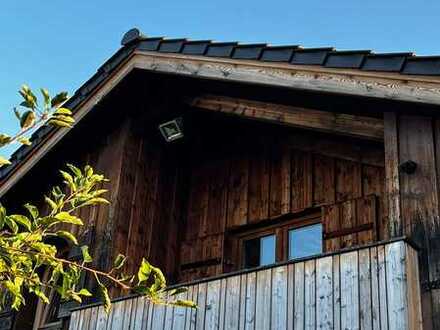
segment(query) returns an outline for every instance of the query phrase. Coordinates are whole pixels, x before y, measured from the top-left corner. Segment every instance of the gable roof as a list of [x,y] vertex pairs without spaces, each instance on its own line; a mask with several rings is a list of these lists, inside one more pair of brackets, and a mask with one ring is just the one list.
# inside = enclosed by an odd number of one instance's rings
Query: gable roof
[[[179,62],[183,59],[204,60],[208,65],[218,62],[221,70],[215,74],[223,78],[232,78],[228,70],[240,63],[245,66],[254,65],[257,72],[261,68],[274,68],[278,70],[278,65],[282,70],[304,68],[309,76],[295,85],[288,81],[281,82],[278,86],[284,86],[322,91],[338,92],[351,94],[354,87],[348,85],[359,82],[347,80],[344,75],[351,76],[354,72],[363,75],[366,81],[376,78],[373,73],[383,73],[378,79],[389,76],[391,82],[396,81],[400,75],[403,79],[400,88],[407,93],[401,100],[440,104],[440,90],[436,84],[440,84],[440,56],[416,56],[411,53],[399,53],[377,54],[367,50],[338,51],[331,47],[315,48],[304,48],[298,45],[271,46],[266,44],[241,44],[237,42],[214,42],[207,40],[168,39],[161,37],[146,37],[137,29],[131,29],[122,37],[122,47],[101,66],[93,76],[82,85],[66,103],[66,107],[71,108],[79,121],[87,111],[77,111],[87,103],[88,110],[96,104],[108,92],[99,91],[105,83],[117,76],[116,83],[123,78],[124,74],[118,75],[119,70],[125,70],[125,74],[135,68],[140,68],[152,71],[191,75],[198,74],[198,68],[185,71],[185,65]],[[12,165],[0,168],[0,197],[13,183],[5,184],[19,167],[24,164],[28,167],[24,172],[33,166],[25,161],[37,152],[39,158],[45,153],[41,151],[43,145],[49,150],[67,131],[45,126],[38,129],[31,137],[32,145],[19,147],[10,158]],[[401,92],[389,81],[373,86],[363,81],[362,89],[371,92],[372,97],[385,97],[398,100],[397,94]],[[128,63],[133,54],[143,54],[156,59],[162,59],[166,62],[151,60],[147,66],[134,64],[124,69],[123,65]],[[313,79],[320,67],[325,75],[324,86],[315,86],[306,81]],[[247,80],[258,84],[261,77],[269,76],[265,71]],[[422,87],[414,87],[406,83],[412,80],[423,83]],[[207,70],[206,77],[215,79],[219,78]],[[350,88],[341,89],[333,87],[345,84]],[[272,78],[263,83],[277,85]],[[341,72],[341,76],[334,80],[332,75]],[[172,60],[176,62],[175,67],[167,67]],[[417,94],[412,94],[412,90],[417,90]],[[376,87],[379,92],[374,94]],[[49,142],[49,137],[55,140]],[[432,88],[433,82],[436,87]]]
[[135,45],[137,49],[144,51],[153,51],[167,53],[178,53],[188,55],[197,55],[201,56],[251,60],[256,60],[264,62],[270,62],[287,63],[295,65],[317,65],[328,68],[357,69],[364,71],[393,72],[409,75],[419,75],[440,76],[440,56],[415,56],[413,52],[399,53],[375,53],[370,50],[349,50],[339,51],[332,47],[314,48],[304,48],[299,45],[291,45],[273,46],[266,44],[241,44],[237,42],[214,42],[207,40],[167,39],[163,37],[147,37],[142,35],[138,29],[132,29],[125,34],[121,42],[123,46]]

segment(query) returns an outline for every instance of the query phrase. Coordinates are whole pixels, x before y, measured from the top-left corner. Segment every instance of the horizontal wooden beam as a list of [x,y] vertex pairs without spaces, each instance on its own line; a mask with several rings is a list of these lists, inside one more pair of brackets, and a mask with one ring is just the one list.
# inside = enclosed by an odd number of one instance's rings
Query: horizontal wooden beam
[[367,139],[382,141],[384,127],[382,119],[377,118],[354,115],[330,112],[304,108],[240,99],[221,96],[205,95],[186,100],[192,106],[200,109],[234,115],[251,119],[269,122],[299,128],[315,130],[325,132],[334,133]]
[[440,105],[440,77],[403,75],[398,73],[369,72],[358,70],[328,68],[317,66],[294,65],[283,63],[274,63],[195,56],[180,54],[170,54],[153,52],[135,51],[135,67],[141,69],[160,73],[175,74],[199,78],[274,86],[303,90],[361,96],[418,103]]

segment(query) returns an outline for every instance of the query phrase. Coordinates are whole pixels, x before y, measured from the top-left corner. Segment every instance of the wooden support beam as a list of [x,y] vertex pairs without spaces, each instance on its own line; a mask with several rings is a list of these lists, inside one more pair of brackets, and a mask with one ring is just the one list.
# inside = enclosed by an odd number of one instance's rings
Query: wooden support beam
[[294,127],[321,131],[380,141],[383,141],[383,133],[384,129],[383,120],[377,118],[324,111],[262,102],[219,96],[209,95],[205,95],[186,100],[189,105],[205,110],[217,112],[221,112],[232,115]]

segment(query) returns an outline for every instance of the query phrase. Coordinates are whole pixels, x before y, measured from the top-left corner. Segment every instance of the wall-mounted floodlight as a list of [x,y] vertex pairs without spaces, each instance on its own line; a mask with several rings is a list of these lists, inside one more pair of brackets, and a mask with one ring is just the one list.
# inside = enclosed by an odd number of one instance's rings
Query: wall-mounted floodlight
[[171,142],[173,141],[184,137],[183,128],[183,119],[180,117],[173,120],[163,123],[159,125],[159,129],[162,135],[167,142]]

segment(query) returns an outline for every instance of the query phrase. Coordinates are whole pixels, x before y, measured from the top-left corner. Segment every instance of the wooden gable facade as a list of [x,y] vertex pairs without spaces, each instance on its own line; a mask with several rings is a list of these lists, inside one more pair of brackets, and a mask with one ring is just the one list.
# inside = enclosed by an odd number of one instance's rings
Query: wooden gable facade
[[[110,179],[108,184],[110,205],[91,208],[78,215],[86,221],[86,226],[65,228],[80,236],[81,241],[90,245],[96,267],[106,269],[119,252],[131,256],[126,268],[131,273],[144,256],[165,272],[171,284],[188,284],[191,289],[188,297],[199,302],[201,312],[157,310],[136,297],[117,302],[113,316],[101,318],[102,308],[83,308],[97,303],[91,299],[83,307],[61,303],[48,309],[32,299],[18,315],[4,314],[4,329],[171,329],[195,328],[200,329],[438,329],[440,322],[439,176],[439,125],[440,81],[435,77],[419,77],[390,73],[359,74],[356,70],[306,68],[303,73],[298,67],[291,68],[221,59],[204,60],[197,56],[154,53],[140,49],[119,63],[105,81],[98,82],[75,107],[78,120],[75,129],[49,132],[0,182],[2,201],[9,209],[19,209],[26,200],[42,204],[40,193],[58,182],[57,171],[66,163],[89,165]],[[319,224],[321,248],[318,253],[295,259],[290,256],[290,231]],[[269,235],[275,237],[274,264],[250,269],[244,261],[246,241]],[[171,143],[165,142],[157,126],[176,117],[182,118],[184,137]],[[116,299],[131,294],[114,288],[111,295]],[[86,277],[83,283],[93,291],[95,282]],[[255,314],[241,308],[250,302]],[[66,248],[67,254],[74,258],[75,249]]]

